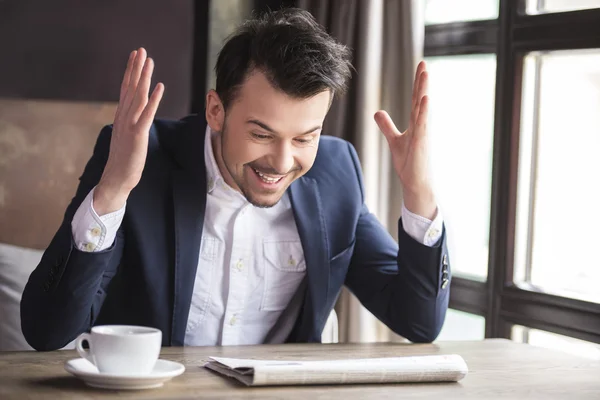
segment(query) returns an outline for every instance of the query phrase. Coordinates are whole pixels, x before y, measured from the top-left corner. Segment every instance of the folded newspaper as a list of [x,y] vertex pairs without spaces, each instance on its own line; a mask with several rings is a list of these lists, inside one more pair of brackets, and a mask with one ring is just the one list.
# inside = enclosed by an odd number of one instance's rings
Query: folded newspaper
[[438,382],[456,382],[467,376],[468,368],[463,358],[458,355],[432,355],[428,356],[396,357],[359,359],[308,361],[258,360],[213,357],[203,366],[223,375],[234,378],[249,386],[292,385],[379,383]]

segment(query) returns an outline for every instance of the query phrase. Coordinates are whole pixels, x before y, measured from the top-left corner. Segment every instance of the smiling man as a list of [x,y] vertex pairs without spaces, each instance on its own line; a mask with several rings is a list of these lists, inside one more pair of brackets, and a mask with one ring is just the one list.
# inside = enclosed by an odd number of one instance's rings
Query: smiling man
[[[329,89],[313,95],[309,94],[307,98],[297,98],[274,87],[260,67],[248,73],[236,96],[235,106],[230,107],[226,116],[224,105],[217,91],[210,91],[207,97],[207,119],[210,129],[221,134],[213,137],[212,143],[219,169],[223,173],[225,182],[232,188],[240,192],[249,202],[258,207],[272,207],[280,200],[291,183],[306,173],[312,167],[317,153],[322,124],[329,107],[333,94]],[[296,96],[301,96],[301,88],[289,88],[297,91]],[[230,94],[224,93],[225,98]]]
[[427,113],[427,75],[421,63],[416,75],[410,126],[401,134],[383,110],[374,116],[389,144],[395,169],[403,187],[404,202],[397,244],[365,206],[361,170],[354,148],[344,140],[323,136],[322,125],[334,97],[343,94],[351,74],[350,51],[330,37],[305,10],[287,9],[247,21],[225,44],[216,63],[217,86],[206,95],[206,114],[173,121],[153,119],[165,89],[161,83],[149,94],[154,64],[143,48],[131,53],[126,69],[114,123],[101,131],[94,152],[81,177],[79,187],[52,242],[28,282],[21,303],[22,328],[28,342],[37,350],[57,350],[94,325],[109,324],[145,325],[162,329],[164,345],[224,345],[320,341],[321,333],[343,285],[347,286],[372,313],[397,333],[415,342],[433,341],[442,327],[448,303],[450,274],[445,233],[427,173],[426,119]]

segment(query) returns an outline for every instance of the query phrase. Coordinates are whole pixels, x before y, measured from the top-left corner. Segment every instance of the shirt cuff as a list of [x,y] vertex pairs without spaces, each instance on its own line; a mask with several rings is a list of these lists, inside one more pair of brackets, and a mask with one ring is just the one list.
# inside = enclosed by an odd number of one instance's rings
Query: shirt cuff
[[94,188],[90,192],[77,210],[74,216],[71,224],[73,237],[75,244],[80,251],[89,252],[99,252],[107,249],[112,246],[119,228],[122,222],[125,211],[125,205],[120,209],[114,212],[99,217],[93,207],[93,200]]
[[442,236],[443,224],[443,218],[439,206],[437,207],[437,211],[433,221],[413,213],[408,210],[403,203],[402,208],[402,225],[405,232],[414,239],[420,243],[430,247],[434,246]]

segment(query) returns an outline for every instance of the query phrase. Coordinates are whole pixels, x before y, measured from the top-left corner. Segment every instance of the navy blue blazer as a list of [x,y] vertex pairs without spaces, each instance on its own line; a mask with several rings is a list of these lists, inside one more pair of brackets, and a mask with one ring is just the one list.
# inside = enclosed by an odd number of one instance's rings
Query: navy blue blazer
[[[99,181],[108,157],[112,126],[107,126],[101,131],[92,156],[84,170],[75,196],[66,210],[63,222],[26,285],[21,302],[22,330],[29,344],[37,350],[59,349],[95,324],[130,324],[157,327],[163,332],[163,345],[183,345],[185,331],[196,272],[203,226],[207,192],[204,147],[205,120],[198,116],[191,116],[178,121],[156,120],[150,131],[148,156],[141,180],[129,197],[123,222],[112,247],[102,252],[83,252],[77,249],[72,238],[71,222],[75,212],[89,192]],[[320,141],[314,167],[290,186],[289,193],[307,265],[307,283],[303,306],[287,342],[319,342],[327,318],[344,284],[356,295],[363,305],[395,332],[414,342],[429,342],[436,338],[444,321],[449,295],[449,272],[445,233],[435,246],[428,247],[417,242],[405,233],[399,220],[399,243],[395,241],[365,206],[361,170],[356,152],[348,142],[324,135]]]

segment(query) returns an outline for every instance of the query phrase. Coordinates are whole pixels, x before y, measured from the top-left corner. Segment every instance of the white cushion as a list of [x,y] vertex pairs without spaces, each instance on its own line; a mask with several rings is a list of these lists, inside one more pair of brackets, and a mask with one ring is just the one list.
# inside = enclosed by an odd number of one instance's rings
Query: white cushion
[[323,330],[321,339],[322,343],[338,343],[339,339],[338,326],[338,320],[336,311],[332,310],[326,322],[325,326]]
[[[32,271],[36,268],[40,261],[44,251],[21,247],[0,243],[0,351],[12,351],[33,350],[27,343],[22,333],[20,318],[20,304],[22,293]],[[69,348],[74,348],[70,344]]]
[[39,263],[42,257],[43,251],[31,249],[0,243],[0,322],[0,351],[11,351],[30,350],[32,349],[27,343],[22,333],[20,323],[20,302],[23,290],[31,273]]

